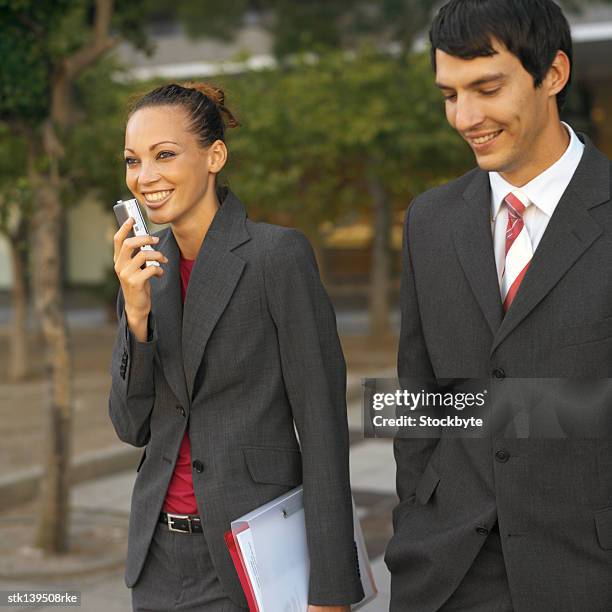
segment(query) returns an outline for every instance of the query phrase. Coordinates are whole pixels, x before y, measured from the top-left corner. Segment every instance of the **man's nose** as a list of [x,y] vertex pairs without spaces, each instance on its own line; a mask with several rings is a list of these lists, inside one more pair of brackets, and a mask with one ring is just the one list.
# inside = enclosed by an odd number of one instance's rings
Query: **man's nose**
[[459,96],[456,101],[455,118],[455,127],[459,132],[464,133],[468,132],[478,127],[484,120],[484,115],[478,103],[470,96]]

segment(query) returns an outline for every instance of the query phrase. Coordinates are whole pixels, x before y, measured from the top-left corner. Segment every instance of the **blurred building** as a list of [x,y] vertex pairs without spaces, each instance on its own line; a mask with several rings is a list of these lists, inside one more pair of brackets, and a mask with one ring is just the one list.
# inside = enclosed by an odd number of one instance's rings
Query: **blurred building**
[[[156,43],[156,49],[150,58],[125,43],[118,49],[119,59],[129,67],[132,77],[138,80],[146,80],[156,77],[175,79],[211,77],[220,72],[241,72],[274,65],[271,38],[253,15],[231,43],[207,39],[194,40],[187,38],[178,25],[166,24],[152,27],[151,37]],[[580,13],[570,15],[575,51],[575,61],[572,92],[564,118],[577,129],[588,134],[607,155],[612,158],[612,69],[609,59],[612,55],[612,5],[594,5]],[[110,258],[112,236],[116,229],[110,202],[108,215],[93,201],[85,201],[83,205],[68,212],[64,245],[66,267],[63,274],[69,286],[81,286],[103,283],[112,262]],[[365,289],[368,281],[372,230],[366,218],[328,232],[325,246],[319,253],[324,276],[340,295],[358,292]],[[11,288],[11,270],[6,243],[0,238],[0,290]],[[401,237],[401,217],[397,217],[393,234],[394,262],[397,269]]]

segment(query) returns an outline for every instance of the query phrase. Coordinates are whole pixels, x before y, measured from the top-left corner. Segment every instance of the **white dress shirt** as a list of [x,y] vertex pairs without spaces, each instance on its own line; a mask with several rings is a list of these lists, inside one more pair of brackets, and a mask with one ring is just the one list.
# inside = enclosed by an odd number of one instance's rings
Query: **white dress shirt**
[[[562,157],[520,189],[532,203],[524,213],[523,219],[535,253],[552,215],[571,180],[582,157],[584,145],[578,138],[572,128],[563,122],[570,136],[570,142]],[[502,206],[504,198],[517,187],[509,183],[497,172],[490,172],[489,177],[492,195],[491,208],[492,227],[496,265],[500,287],[505,264],[505,248],[508,217],[507,208]]]

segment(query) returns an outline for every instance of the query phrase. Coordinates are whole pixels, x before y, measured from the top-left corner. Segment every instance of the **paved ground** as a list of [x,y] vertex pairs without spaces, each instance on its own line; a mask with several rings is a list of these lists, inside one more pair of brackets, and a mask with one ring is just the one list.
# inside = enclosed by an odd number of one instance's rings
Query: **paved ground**
[[[87,452],[115,447],[119,444],[107,415],[108,359],[114,338],[115,326],[106,322],[103,312],[93,309],[69,311],[70,338],[74,365],[74,432],[73,455],[79,456]],[[388,576],[381,557],[391,533],[390,514],[396,500],[394,492],[394,466],[390,440],[363,440],[360,403],[356,401],[349,405],[349,418],[351,429],[351,472],[354,494],[380,593],[377,600],[363,609],[370,612],[388,610]],[[46,403],[48,392],[44,372],[44,359],[40,348],[40,337],[32,336],[33,379],[20,385],[7,383],[5,370],[0,367],[0,414],[11,417],[0,419],[0,477],[24,468],[40,465],[44,457]],[[82,591],[82,609],[88,612],[130,611],[130,593],[123,583],[122,568],[111,571],[99,572],[84,578],[40,582],[0,580],[0,590],[35,589],[61,589]],[[350,311],[339,314],[338,321],[351,381],[395,366],[396,338],[375,342],[363,335],[367,319],[363,313]],[[92,510],[110,515],[124,529],[127,524],[131,491],[135,473],[131,470],[76,486],[73,490],[72,505],[75,515]],[[8,316],[0,307],[0,356],[8,356]],[[57,608],[39,607],[34,609],[49,611]],[[3,608],[16,611],[25,608]]]
[[[390,440],[363,440],[357,427],[361,424],[360,402],[350,404],[349,415],[352,428],[351,465],[351,476],[354,494],[379,590],[377,599],[363,608],[364,612],[380,612],[388,610],[389,578],[382,559],[384,548],[391,534],[390,517],[391,510],[396,500],[394,493],[394,466]],[[123,583],[123,569],[102,572],[83,578],[31,582],[0,580],[0,590],[34,590],[57,589],[82,592],[82,608],[88,612],[125,612],[130,610],[130,593]],[[75,512],[94,511],[98,513],[106,511],[122,517],[127,526],[131,492],[135,476],[134,470],[79,485],[73,489],[72,506]],[[47,606],[34,608],[46,612],[52,612],[56,607]],[[25,608],[6,608],[6,610],[16,612]]]
[[[83,311],[69,312],[71,350],[74,371],[72,391],[74,412],[73,433],[73,455],[104,449],[117,443],[117,438],[108,417],[107,400],[110,383],[109,365],[111,351],[115,336],[115,326],[104,321],[100,311]],[[34,377],[23,384],[8,384],[6,368],[0,368],[0,415],[11,415],[10,419],[0,419],[0,476],[39,465],[44,461],[48,383],[45,377],[45,362],[40,337],[33,334],[31,341],[31,365]],[[366,336],[353,333],[365,319],[362,313],[341,313],[338,318],[345,353],[349,370],[354,377],[367,376],[384,368],[394,368],[395,361],[396,341],[394,337],[374,342]],[[8,327],[0,325],[0,364],[8,355]]]

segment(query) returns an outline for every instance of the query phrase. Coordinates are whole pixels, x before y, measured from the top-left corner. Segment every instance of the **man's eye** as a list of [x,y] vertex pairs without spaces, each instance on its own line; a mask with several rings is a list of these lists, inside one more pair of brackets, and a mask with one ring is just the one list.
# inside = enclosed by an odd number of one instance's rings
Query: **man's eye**
[[492,96],[496,94],[500,91],[500,88],[495,88],[497,89],[483,90],[482,89],[481,94],[485,96]]
[[157,158],[160,159],[167,159],[175,156],[175,153],[171,151],[162,151],[158,154]]
[[133,157],[126,157],[125,160],[125,162],[127,166],[131,166],[137,163],[137,159]]
[[444,96],[444,100],[452,102],[456,100],[456,94],[449,94]]

